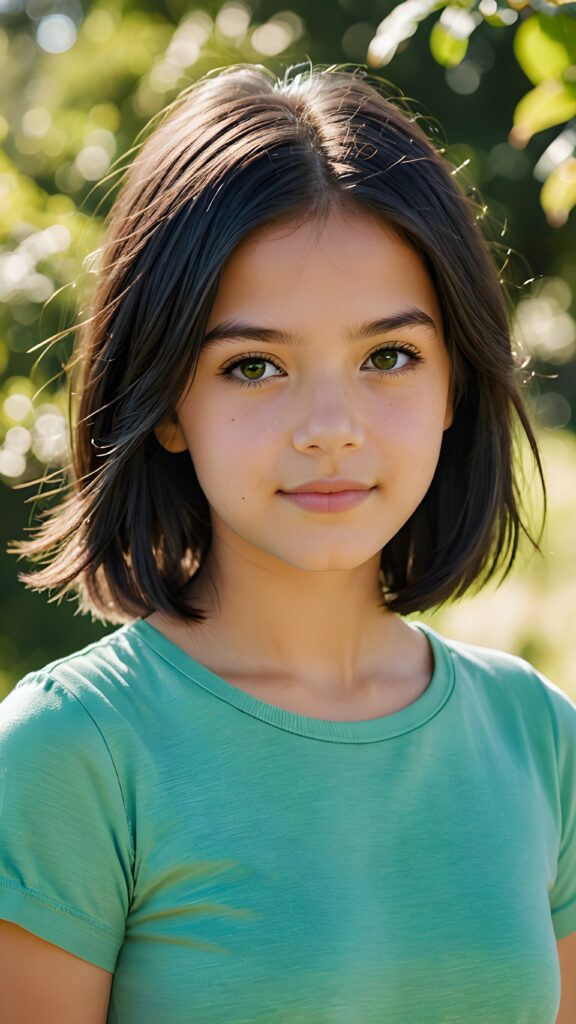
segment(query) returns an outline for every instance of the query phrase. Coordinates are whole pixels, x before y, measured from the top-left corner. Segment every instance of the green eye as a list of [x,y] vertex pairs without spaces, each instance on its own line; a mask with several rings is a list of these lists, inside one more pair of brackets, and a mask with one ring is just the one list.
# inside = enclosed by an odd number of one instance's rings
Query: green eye
[[[380,365],[373,367],[371,372],[383,378],[387,376],[394,377],[416,368],[423,360],[418,350],[407,344],[382,346],[369,354],[365,362],[370,360],[379,361]],[[258,372],[268,364],[272,366],[282,374],[285,373],[274,359],[259,353],[249,353],[231,362],[219,371],[219,376],[233,381],[241,386],[261,386],[277,374],[266,377],[262,375],[258,376]],[[242,368],[243,378],[234,375],[233,371]]]
[[257,360],[243,361],[243,372],[249,375],[254,369],[254,367],[261,367],[268,361],[263,359],[261,360]]
[[409,361],[407,354],[398,350],[379,349],[369,357],[375,361],[380,360],[379,370],[389,370],[396,369],[403,355],[407,362]]

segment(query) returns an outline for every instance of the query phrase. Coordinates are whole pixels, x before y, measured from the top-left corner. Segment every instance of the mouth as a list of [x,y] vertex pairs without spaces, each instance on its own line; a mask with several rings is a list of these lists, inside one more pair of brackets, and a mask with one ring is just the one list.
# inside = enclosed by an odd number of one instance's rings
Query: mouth
[[378,488],[374,487],[367,489],[355,489],[327,492],[302,491],[298,492],[290,492],[278,491],[280,495],[303,509],[311,512],[332,513],[343,512],[354,508],[364,502]]

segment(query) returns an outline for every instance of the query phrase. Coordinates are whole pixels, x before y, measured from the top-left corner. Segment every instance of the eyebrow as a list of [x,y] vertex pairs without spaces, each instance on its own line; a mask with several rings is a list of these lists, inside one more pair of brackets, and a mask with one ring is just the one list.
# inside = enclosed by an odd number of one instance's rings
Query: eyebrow
[[[240,339],[252,339],[267,343],[285,344],[294,347],[302,340],[292,332],[252,325],[243,321],[230,319],[215,326],[204,336],[203,348],[232,343]],[[345,338],[351,343],[369,338],[375,335],[403,328],[416,326],[425,327],[437,334],[438,328],[433,318],[419,307],[411,306],[381,318],[349,327]]]

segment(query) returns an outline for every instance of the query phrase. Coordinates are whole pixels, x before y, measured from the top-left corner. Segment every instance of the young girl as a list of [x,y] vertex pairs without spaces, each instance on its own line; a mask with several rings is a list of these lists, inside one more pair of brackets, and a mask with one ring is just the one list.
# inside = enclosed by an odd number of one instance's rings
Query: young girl
[[112,212],[100,257],[99,284],[76,359],[71,493],[22,551],[49,564],[21,579],[38,589],[77,590],[83,610],[117,626],[102,639],[23,677],[1,706],[0,965],[10,1024],[446,1024],[551,1024],[569,1018],[568,967],[576,933],[576,705],[519,657],[450,640],[403,615],[437,606],[511,566],[522,529],[512,438],[517,427],[526,434],[540,470],[538,450],[520,395],[503,288],[470,199],[415,118],[362,70],[317,69],[279,79],[259,65],[238,65],[205,77],[181,95],[139,151]]

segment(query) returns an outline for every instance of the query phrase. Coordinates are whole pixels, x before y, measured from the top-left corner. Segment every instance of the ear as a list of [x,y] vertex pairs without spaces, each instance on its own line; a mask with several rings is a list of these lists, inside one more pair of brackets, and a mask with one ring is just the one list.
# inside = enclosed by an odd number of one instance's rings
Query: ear
[[176,415],[172,414],[170,418],[164,421],[154,428],[154,432],[161,446],[171,453],[178,453],[187,450],[187,444]]
[[443,429],[444,431],[451,427],[453,422],[454,408],[454,383],[452,375],[451,375],[447,398]]

